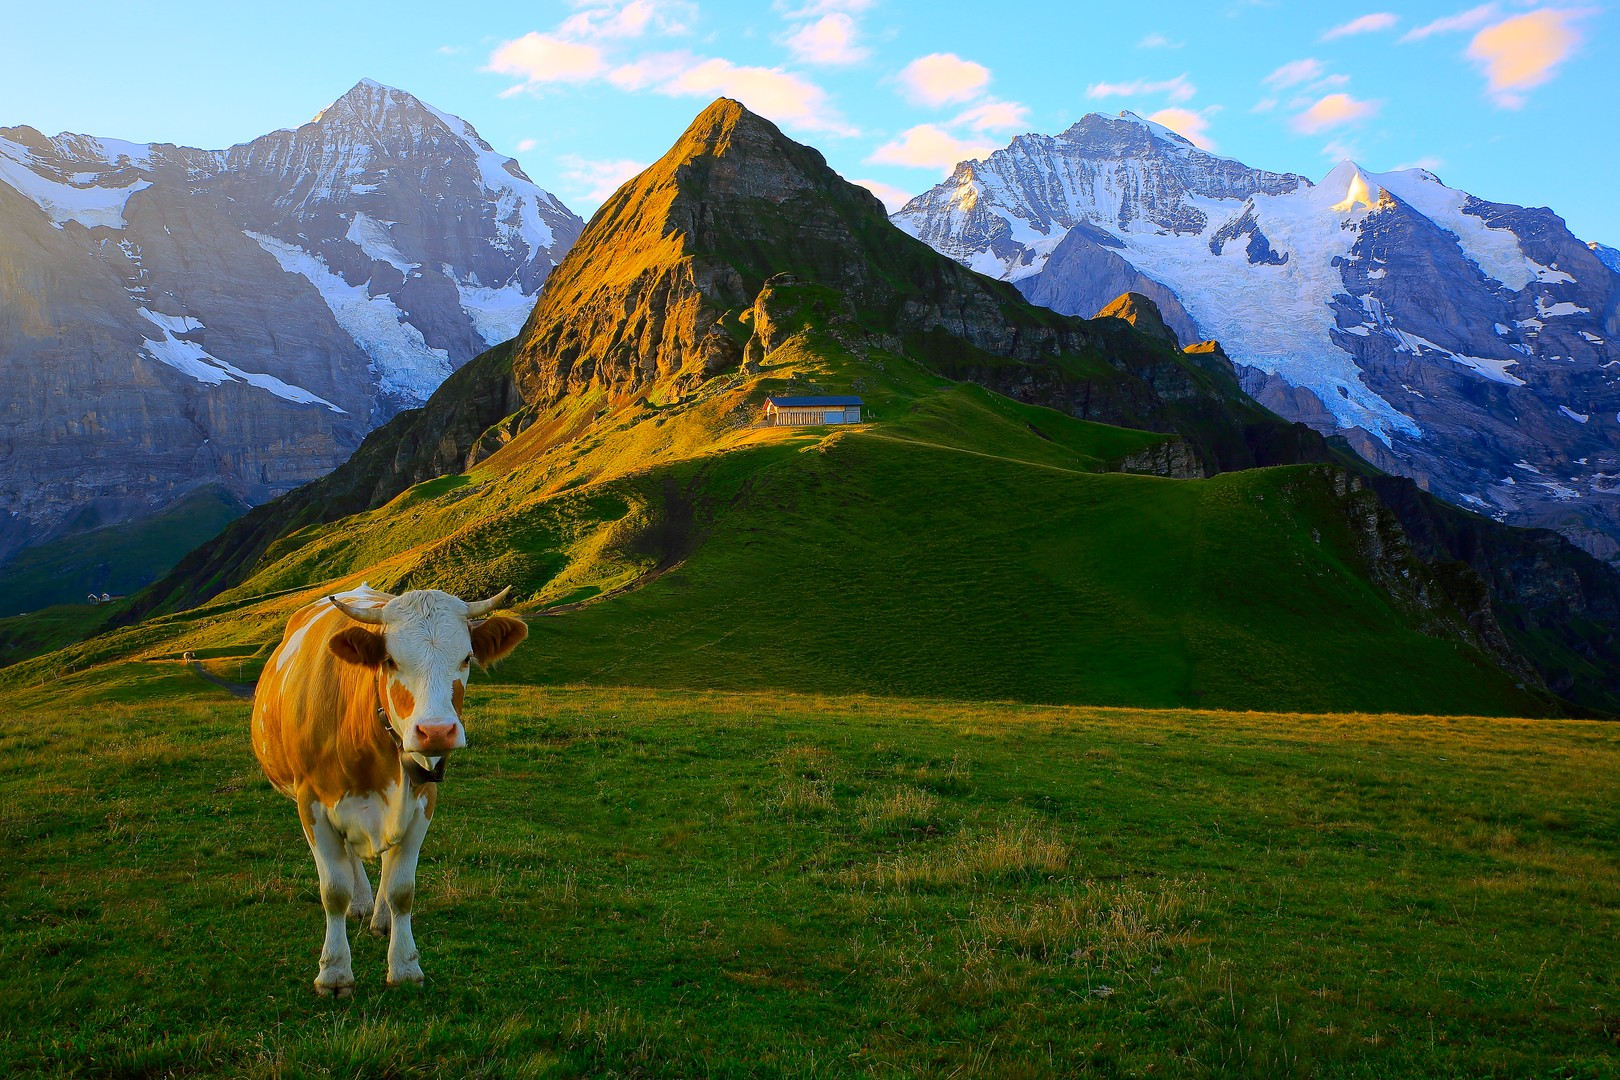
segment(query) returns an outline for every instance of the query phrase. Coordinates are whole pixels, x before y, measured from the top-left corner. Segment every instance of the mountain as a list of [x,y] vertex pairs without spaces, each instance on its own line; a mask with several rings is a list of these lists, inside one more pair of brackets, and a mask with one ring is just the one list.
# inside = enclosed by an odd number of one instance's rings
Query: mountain
[[1502,521],[1554,527],[1602,558],[1620,555],[1620,388],[1607,374],[1620,330],[1620,276],[1549,211],[1489,202],[1450,188],[1424,169],[1373,174],[1346,160],[1315,185],[1304,177],[1266,172],[1205,152],[1163,127],[1124,112],[1115,118],[1089,114],[1059,136],[1023,135],[984,160],[962,162],[948,181],[917,197],[893,216],[897,225],[964,264],[1016,284],[1030,299],[1070,314],[1092,315],[1125,284],[1153,298],[1181,339],[1218,338],[1258,401],[1325,434],[1342,436],[1369,462],[1417,480],[1425,489]]
[[[1059,316],[936,253],[889,224],[878,202],[760,117],[724,99],[704,111],[670,151],[603,205],[553,276],[521,337],[468,363],[427,402],[372,433],[349,464],[245,516],[135,600],[117,627],[64,661],[204,649],[260,657],[294,606],[342,584],[490,591],[511,584],[538,646],[506,669],[516,679],[689,687],[768,687],[1107,704],[1519,713],[1620,707],[1620,575],[1550,532],[1512,529],[1450,507],[1270,414],[1243,395],[1218,344],[1179,348],[1149,297],[1127,296],[1093,321]],[[870,423],[832,428],[768,428],[759,420],[766,395],[859,394]]]
[[1620,273],[1620,250],[1600,243],[1592,242],[1587,245],[1602,263],[1616,273]]
[[468,358],[516,334],[552,268],[577,236],[583,222],[484,141],[470,125],[405,93],[366,79],[303,126],[216,151],[63,134],[50,139],[27,127],[0,129],[0,396],[11,405],[0,424],[0,559],[51,537],[148,516],[193,492],[217,486],[234,499],[255,505],[327,472],[350,456],[365,434],[403,408],[418,406]]

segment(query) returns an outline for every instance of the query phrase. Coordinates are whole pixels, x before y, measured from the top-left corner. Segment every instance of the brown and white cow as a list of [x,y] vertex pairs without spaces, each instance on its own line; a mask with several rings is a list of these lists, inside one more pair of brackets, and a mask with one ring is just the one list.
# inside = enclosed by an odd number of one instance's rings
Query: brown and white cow
[[[460,711],[472,664],[487,665],[507,655],[527,636],[527,626],[515,617],[489,614],[509,592],[473,604],[437,590],[417,590],[394,596],[365,587],[317,601],[295,613],[264,670],[255,693],[252,727],[254,750],[271,784],[294,800],[317,867],[326,929],[315,990],[322,995],[348,995],[355,984],[345,918],[370,916],[373,933],[389,932],[388,983],[421,982],[423,977],[411,929],[417,859],[434,812],[445,756],[467,744]],[[375,902],[362,860],[381,856],[381,870]]]

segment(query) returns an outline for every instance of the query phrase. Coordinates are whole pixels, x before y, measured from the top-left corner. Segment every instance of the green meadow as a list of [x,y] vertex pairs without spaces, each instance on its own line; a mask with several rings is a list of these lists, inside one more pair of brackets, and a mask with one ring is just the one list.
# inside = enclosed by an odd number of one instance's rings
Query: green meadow
[[1082,708],[881,697],[520,685],[510,673],[477,681],[469,702],[470,746],[453,761],[419,874],[417,930],[427,985],[386,990],[384,944],[351,925],[360,985],[352,1000],[317,999],[311,991],[322,926],[314,871],[291,804],[263,782],[247,744],[247,707],[168,661],[127,662],[4,692],[0,786],[0,1071],[3,1075],[324,1077],[779,1076],[1018,1076],[1605,1077],[1620,1073],[1620,730],[1602,722]]

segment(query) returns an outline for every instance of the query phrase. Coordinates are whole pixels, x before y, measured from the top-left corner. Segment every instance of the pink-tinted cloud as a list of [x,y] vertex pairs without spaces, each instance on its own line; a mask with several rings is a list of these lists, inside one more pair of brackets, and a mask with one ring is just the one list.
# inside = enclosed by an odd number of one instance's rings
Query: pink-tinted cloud
[[592,45],[567,41],[553,35],[531,32],[521,37],[501,44],[491,54],[487,70],[522,78],[525,82],[515,89],[539,86],[548,83],[575,83],[589,81],[607,72],[607,64],[600,49]]
[[1500,10],[1500,3],[1492,2],[1475,7],[1459,13],[1439,18],[1409,31],[1398,40],[1403,44],[1424,39],[1439,33],[1462,32],[1476,29],[1497,16]]
[[854,21],[847,13],[835,12],[823,16],[815,22],[805,24],[789,35],[784,42],[797,59],[804,63],[831,65],[846,65],[865,59],[871,51],[857,43],[858,31]]
[[1326,41],[1341,37],[1383,31],[1393,28],[1399,21],[1399,17],[1391,13],[1373,13],[1358,17],[1346,23],[1334,27],[1323,34],[1321,40]]
[[915,103],[936,106],[969,101],[980,94],[989,83],[991,76],[989,69],[980,64],[963,59],[953,53],[935,53],[914,60],[901,71],[898,78],[904,94]]
[[1215,149],[1215,143],[1207,137],[1208,119],[1203,113],[1179,107],[1169,107],[1153,113],[1147,119],[1170,129],[1202,149],[1209,150]]
[[888,212],[892,214],[909,202],[912,196],[902,189],[890,184],[870,179],[859,179],[852,182],[869,190],[883,202]]
[[630,160],[591,160],[569,155],[562,158],[564,186],[570,191],[578,194],[581,201],[596,204],[604,202],[626,181],[646,168],[647,163]]
[[624,2],[600,2],[590,3],[559,25],[556,32],[561,36],[578,40],[620,39],[640,37],[650,30],[665,34],[686,34],[697,15],[696,5],[686,0],[624,0]]
[[1137,96],[1164,93],[1171,102],[1180,103],[1190,100],[1196,93],[1196,86],[1188,80],[1187,75],[1183,74],[1171,79],[1157,82],[1140,79],[1125,83],[1113,83],[1103,82],[1090,85],[1087,90],[1087,97],[1102,98],[1112,96]]
[[1574,51],[1581,39],[1573,23],[1585,12],[1545,9],[1510,18],[1480,30],[1471,41],[1466,54],[1485,71],[1490,96],[1500,107],[1517,108],[1523,105],[1525,92],[1548,81],[1559,64]]
[[971,143],[957,138],[936,125],[925,124],[910,128],[897,139],[878,147],[866,160],[868,163],[897,165],[911,167],[950,170],[961,161],[987,157],[996,147],[980,143]]
[[736,65],[727,60],[715,58],[706,60],[659,84],[657,91],[672,96],[725,96],[737,99],[757,113],[790,126],[848,136],[859,135],[858,130],[849,125],[831,105],[826,93],[821,87],[800,76],[775,68]]
[[1362,121],[1377,113],[1379,103],[1358,100],[1345,93],[1334,93],[1323,97],[1292,119],[1291,124],[1298,131],[1310,134]]
[[977,132],[1006,131],[1028,127],[1028,107],[1014,102],[991,101],[970,108],[950,121],[952,127],[966,126]]
[[1313,57],[1285,63],[1261,81],[1275,90],[1282,90],[1320,78],[1325,71],[1323,63]]

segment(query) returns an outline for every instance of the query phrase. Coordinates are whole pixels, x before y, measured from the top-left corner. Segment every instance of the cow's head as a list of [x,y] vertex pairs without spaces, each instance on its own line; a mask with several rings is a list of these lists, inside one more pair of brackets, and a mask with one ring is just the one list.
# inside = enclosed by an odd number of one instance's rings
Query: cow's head
[[435,758],[467,744],[460,713],[472,663],[485,666],[507,656],[527,635],[527,626],[515,617],[489,614],[508,596],[509,587],[490,599],[470,603],[438,590],[415,590],[390,598],[381,606],[362,606],[331,596],[329,601],[358,625],[345,628],[329,640],[330,650],[342,660],[376,670],[385,715],[405,753]]

